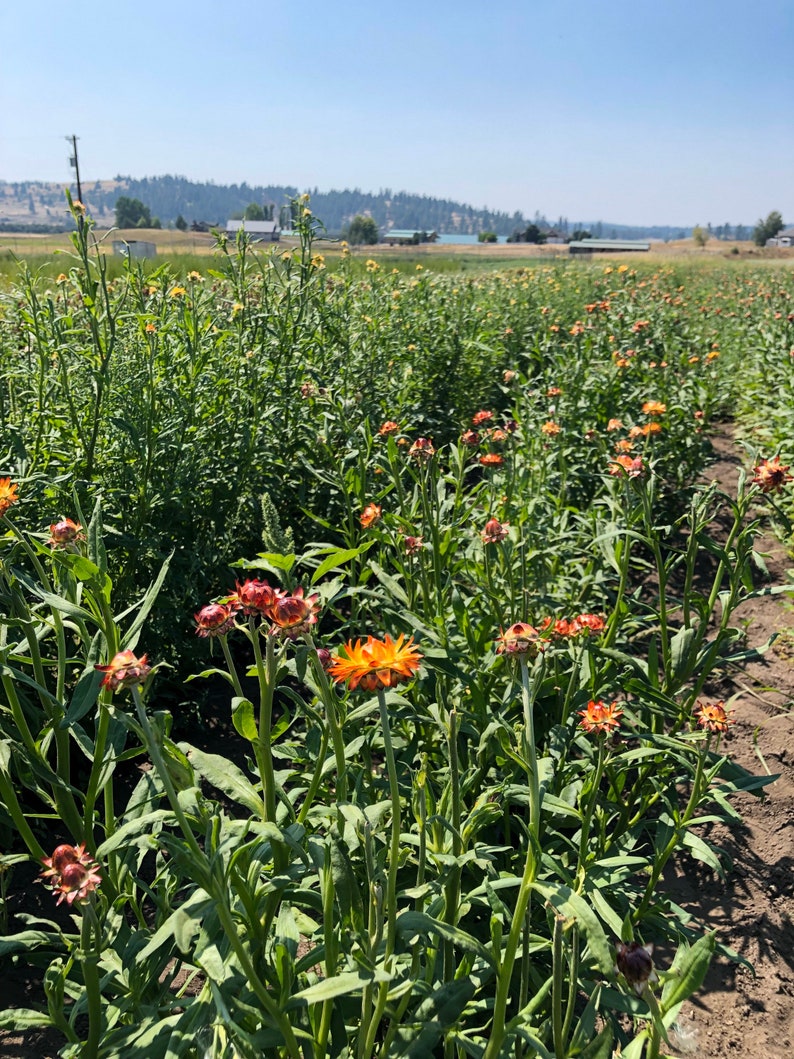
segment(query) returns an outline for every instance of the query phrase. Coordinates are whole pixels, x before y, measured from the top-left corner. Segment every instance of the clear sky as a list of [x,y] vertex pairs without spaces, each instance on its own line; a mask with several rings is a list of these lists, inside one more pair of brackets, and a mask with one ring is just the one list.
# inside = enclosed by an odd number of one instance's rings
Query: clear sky
[[124,174],[138,177],[175,174],[218,183],[288,184],[303,188],[402,189],[530,215],[641,224],[750,223],[775,208],[794,224],[794,0],[396,0],[388,4],[373,0],[192,0],[180,3],[145,0],[2,0],[0,7],[0,179],[69,181],[67,134],[77,133],[84,182]]

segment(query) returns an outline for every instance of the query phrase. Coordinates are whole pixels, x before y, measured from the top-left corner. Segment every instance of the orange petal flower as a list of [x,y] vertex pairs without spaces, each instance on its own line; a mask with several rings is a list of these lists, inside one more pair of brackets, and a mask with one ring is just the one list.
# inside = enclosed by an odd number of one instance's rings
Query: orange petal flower
[[581,718],[580,725],[586,733],[605,734],[620,727],[620,719],[623,714],[617,703],[607,704],[600,700],[590,700],[586,709],[578,712]]
[[667,408],[666,404],[655,400],[651,400],[644,403],[642,407],[642,412],[647,415],[652,416],[659,416],[664,414]]
[[17,502],[18,498],[17,492],[18,488],[17,484],[12,484],[9,477],[0,479],[0,517],[4,516],[12,505]]
[[137,658],[131,650],[124,650],[116,654],[108,665],[94,665],[96,670],[105,674],[100,687],[108,687],[113,691],[123,688],[141,685],[152,670],[147,663],[147,655]]
[[386,421],[380,426],[378,433],[382,436],[387,436],[399,432],[400,426],[396,421]]
[[395,642],[388,635],[381,641],[369,635],[363,645],[360,639],[354,643],[350,641],[342,648],[343,654],[337,654],[328,671],[336,683],[346,682],[351,691],[359,687],[365,691],[373,691],[379,688],[393,687],[410,679],[420,666],[421,655],[413,644],[413,636],[406,640],[401,633]]
[[501,455],[494,453],[487,453],[479,458],[480,464],[487,467],[496,467],[502,465],[504,461],[503,457]]
[[360,524],[363,528],[367,528],[376,522],[381,518],[382,510],[381,506],[374,503],[369,503],[365,508],[359,517]]
[[726,711],[723,701],[707,704],[698,700],[694,714],[695,718],[700,726],[712,732],[726,733],[735,722],[731,715],[732,711]]
[[[757,466],[753,468],[755,476],[752,480],[753,484],[758,485],[763,493],[779,492],[786,483],[793,480],[791,475],[787,473],[790,465],[781,465],[779,456],[769,459],[763,459]],[[0,488],[3,484],[0,480]]]
[[472,417],[472,426],[477,427],[493,418],[493,411],[481,410]]

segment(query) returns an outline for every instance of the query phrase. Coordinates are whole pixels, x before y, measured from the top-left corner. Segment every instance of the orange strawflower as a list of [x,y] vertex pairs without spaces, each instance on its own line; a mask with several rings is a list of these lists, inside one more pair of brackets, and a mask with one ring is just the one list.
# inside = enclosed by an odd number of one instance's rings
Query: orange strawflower
[[580,725],[584,731],[588,733],[605,734],[618,729],[623,712],[615,702],[609,705],[600,700],[590,700],[586,709],[577,712],[581,718]]
[[[760,490],[764,493],[779,492],[786,483],[793,480],[791,475],[787,473],[790,465],[781,465],[779,455],[770,459],[763,459],[754,469],[754,477],[751,483],[759,486]],[[2,481],[0,481],[0,491],[2,488]]]
[[386,421],[380,426],[378,433],[382,436],[387,436],[399,432],[400,426],[396,421]]
[[700,726],[712,732],[725,733],[735,722],[732,717],[732,711],[726,711],[723,701],[707,704],[698,700],[694,713],[695,718]]
[[17,492],[18,488],[17,484],[11,482],[10,478],[0,478],[0,517],[4,516],[12,505],[17,502],[18,498]]
[[487,453],[479,458],[480,464],[487,467],[497,467],[503,464],[504,461],[501,455],[494,453]]
[[643,461],[641,455],[633,458],[628,455],[620,455],[615,457],[615,460],[610,464],[609,473],[616,477],[638,478],[644,476],[647,469]]
[[642,412],[647,415],[652,416],[661,416],[666,412],[667,408],[666,404],[655,400],[651,400],[644,403],[642,407]]
[[381,506],[374,503],[369,503],[365,508],[359,517],[360,524],[363,528],[367,528],[375,523],[381,518],[382,510]]
[[483,410],[476,413],[472,418],[472,426],[477,427],[493,418],[493,411]]
[[611,418],[608,422],[606,428],[607,432],[613,432],[622,428],[623,424],[621,420],[617,418]]
[[403,633],[393,642],[387,633],[383,641],[369,635],[363,645],[360,639],[354,643],[350,640],[341,650],[345,653],[336,655],[328,670],[336,684],[345,682],[351,691],[357,688],[368,691],[392,687],[409,680],[419,668],[422,656],[413,644],[413,636],[405,641]]
[[550,420],[543,424],[540,429],[543,434],[550,437],[558,435],[562,428],[555,422]]
[[151,671],[151,667],[147,663],[147,655],[137,658],[131,650],[124,650],[117,653],[108,665],[95,665],[94,669],[105,674],[100,686],[110,688],[112,692],[122,688],[137,686],[143,683]]

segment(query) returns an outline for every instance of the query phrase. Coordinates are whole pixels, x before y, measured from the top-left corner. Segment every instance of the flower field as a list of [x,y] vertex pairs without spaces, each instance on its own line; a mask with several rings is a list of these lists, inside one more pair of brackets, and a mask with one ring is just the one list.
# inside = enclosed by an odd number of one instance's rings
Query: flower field
[[[722,752],[736,713],[717,689],[725,670],[763,653],[734,618],[737,606],[762,593],[755,540],[768,517],[790,541],[794,322],[791,270],[732,265],[709,269],[572,263],[492,272],[394,272],[377,261],[317,252],[318,224],[303,201],[299,249],[267,251],[223,243],[205,273],[135,266],[113,280],[77,203],[74,249],[55,280],[24,271],[0,297],[2,597],[0,737],[0,974],[31,966],[41,975],[37,1006],[0,1011],[0,1029],[56,1031],[62,1057],[369,1059],[539,1056],[545,1059],[645,1059],[672,1054],[671,1035],[684,1002],[700,989],[714,952],[738,959],[718,934],[699,929],[664,880],[672,863],[727,869],[703,824],[738,821],[734,795],[762,791],[774,777],[745,770]],[[715,421],[738,417],[755,440],[735,495],[703,481]],[[38,876],[36,910],[10,912],[21,887]]]

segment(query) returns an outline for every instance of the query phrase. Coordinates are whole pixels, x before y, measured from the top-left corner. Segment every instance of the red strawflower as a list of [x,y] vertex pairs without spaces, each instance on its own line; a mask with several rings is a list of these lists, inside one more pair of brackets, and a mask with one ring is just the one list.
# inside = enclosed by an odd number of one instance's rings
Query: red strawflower
[[419,536],[406,536],[404,539],[406,553],[410,555],[416,554],[422,551],[424,544],[423,537]]
[[430,438],[420,437],[410,446],[409,455],[421,461],[427,461],[431,459],[435,453],[435,449]]
[[641,456],[638,456],[633,458],[628,455],[618,455],[610,465],[609,472],[612,476],[619,477],[627,477],[631,479],[643,477],[646,473],[647,469]]
[[487,544],[494,543],[499,543],[507,538],[509,531],[509,523],[501,524],[497,518],[492,518],[487,521],[483,530],[480,535],[483,542]]
[[293,640],[299,635],[309,631],[312,625],[316,624],[321,599],[317,593],[305,598],[303,588],[299,588],[291,595],[282,595],[274,601],[269,610],[269,615],[273,623],[270,632]]
[[222,603],[229,604],[236,610],[240,610],[246,615],[262,615],[269,616],[269,611],[271,606],[279,596],[284,595],[283,591],[270,586],[267,582],[254,579],[247,579],[244,583],[236,582],[236,591],[223,599]]
[[76,522],[69,518],[65,518],[60,521],[50,526],[50,537],[47,542],[52,548],[66,548],[80,541],[85,539],[82,530],[81,524]]
[[479,444],[480,440],[480,434],[476,431],[472,429],[469,429],[461,434],[461,442],[466,445],[475,446]]
[[504,653],[512,655],[521,654],[529,654],[532,658],[545,649],[539,631],[533,626],[524,622],[516,622],[506,630],[500,629],[500,635],[497,639],[497,653]]
[[233,604],[207,604],[193,616],[197,626],[196,632],[199,637],[213,637],[225,635],[235,627],[234,615],[235,609]]
[[86,851],[85,844],[76,847],[65,845],[58,846],[51,857],[42,861],[46,869],[41,873],[42,881],[51,886],[54,892],[59,894],[57,904],[65,900],[70,905],[84,901],[100,884],[102,880],[97,871],[98,865],[90,853]]

